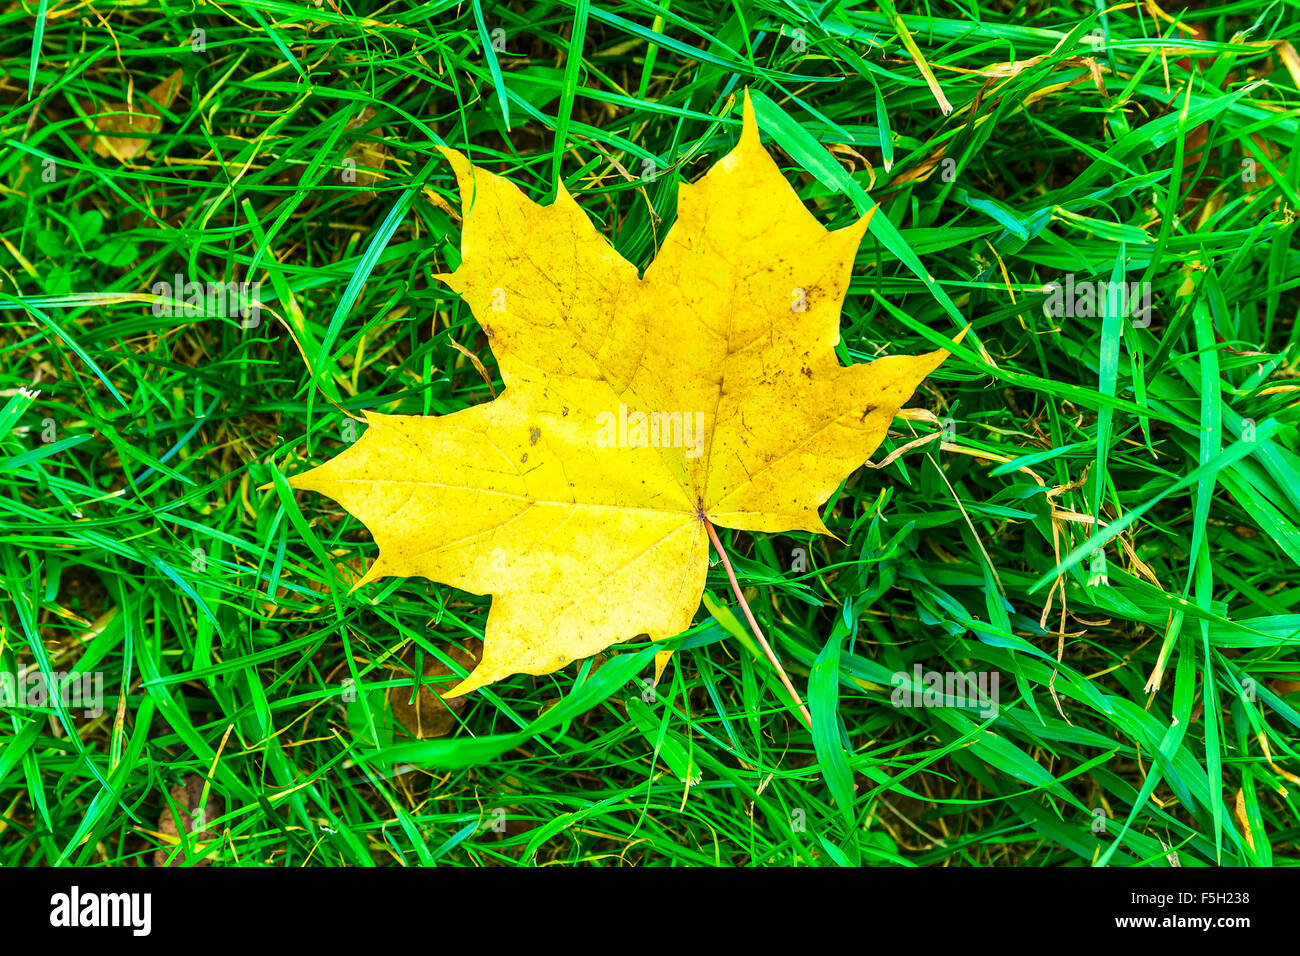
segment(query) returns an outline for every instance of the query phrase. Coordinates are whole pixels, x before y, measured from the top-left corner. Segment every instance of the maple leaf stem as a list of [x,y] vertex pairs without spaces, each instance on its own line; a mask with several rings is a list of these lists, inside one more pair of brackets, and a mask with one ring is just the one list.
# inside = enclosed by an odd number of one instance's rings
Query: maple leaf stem
[[701,518],[714,547],[721,559],[727,574],[732,589],[754,634],[798,710],[806,726],[811,730],[812,721],[810,713],[772,649],[755,618],[739,586],[733,567],[714,527],[706,518]]

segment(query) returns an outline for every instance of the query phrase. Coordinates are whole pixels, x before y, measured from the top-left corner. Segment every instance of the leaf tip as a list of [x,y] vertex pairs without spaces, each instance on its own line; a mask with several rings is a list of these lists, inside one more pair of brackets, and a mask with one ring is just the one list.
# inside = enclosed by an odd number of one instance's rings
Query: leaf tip
[[478,677],[483,668],[481,664],[464,679],[450,689],[441,692],[440,696],[445,700],[449,700],[467,695],[487,684],[492,683],[492,679]]
[[853,238],[858,242],[865,236],[874,215],[879,208],[878,202],[854,222],[836,231]]
[[843,545],[847,547],[847,543],[827,527],[819,515],[814,512],[812,520],[807,529],[813,533],[828,536]]
[[349,589],[347,593],[350,595],[354,593],[364,586],[373,582],[383,577],[387,576],[388,572],[383,566],[382,555],[375,559],[363,575],[356,580]]
[[[438,144],[437,148],[452,168],[463,195],[467,191],[466,187],[473,177],[473,166],[465,155],[457,150]],[[464,204],[465,198],[462,194],[462,201]]]
[[748,88],[745,88],[743,99],[743,119],[741,141],[742,146],[754,148],[761,148],[756,114]]

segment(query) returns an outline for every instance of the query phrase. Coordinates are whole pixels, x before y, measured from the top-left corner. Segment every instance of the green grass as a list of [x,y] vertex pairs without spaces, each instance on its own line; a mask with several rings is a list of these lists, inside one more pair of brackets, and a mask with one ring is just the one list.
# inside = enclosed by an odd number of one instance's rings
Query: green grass
[[[22,701],[0,713],[0,865],[146,865],[173,789],[193,779],[216,840],[179,849],[216,865],[823,865],[1296,865],[1300,655],[1300,458],[1296,453],[1300,91],[1300,4],[1230,3],[1187,10],[1044,4],[665,3],[397,4],[370,9],[289,3],[60,5],[30,0],[0,13],[0,523],[0,672],[101,674],[104,713]],[[435,144],[455,145],[545,202],[562,180],[627,259],[644,268],[672,220],[676,192],[735,143],[742,89],[753,90],[764,138],[811,209],[833,227],[881,203],[858,258],[843,320],[843,360],[930,349],[972,328],[912,404],[933,414],[899,419],[875,461],[948,423],[948,435],[852,476],[825,509],[838,540],[722,532],[753,607],[816,720],[808,734],[742,627],[721,565],[709,570],[708,600],[652,695],[654,645],[632,643],[548,677],[516,677],[472,696],[447,737],[416,741],[393,719],[391,699],[413,695],[412,668],[482,636],[487,601],[422,579],[387,579],[349,596],[352,575],[376,553],[363,527],[323,496],[290,492],[283,480],[345,447],[345,409],[440,415],[492,397],[467,352],[496,374],[485,336],[456,296],[430,278],[459,261],[459,195]],[[144,95],[177,69],[183,84],[144,151],[126,163],[92,151],[82,117]],[[260,281],[262,320],[153,315],[151,289],[179,272],[189,281]],[[1139,328],[1122,315],[1048,316],[1046,283],[1065,278],[1151,283],[1151,324]],[[998,672],[1000,709],[893,707],[891,675],[921,671]],[[943,115],[926,70],[955,110]]]

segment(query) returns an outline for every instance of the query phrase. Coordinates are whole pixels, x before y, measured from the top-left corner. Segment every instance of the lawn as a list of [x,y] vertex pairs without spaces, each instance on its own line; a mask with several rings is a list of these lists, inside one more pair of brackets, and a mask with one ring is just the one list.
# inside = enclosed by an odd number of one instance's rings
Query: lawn
[[[428,3],[420,5],[72,3],[17,0],[0,18],[0,866],[167,866],[1296,866],[1300,725],[1299,293],[1300,3],[1157,4],[752,2]],[[747,90],[765,146],[819,223],[838,229],[875,210],[853,265],[836,351],[843,365],[948,347],[953,355],[920,386],[874,455],[830,496],[821,514],[832,535],[718,530],[743,594],[782,669],[762,652],[716,552],[694,624],[667,642],[632,640],[544,676],[514,675],[448,703],[440,698],[479,653],[491,599],[420,577],[386,577],[351,590],[378,552],[367,527],[332,500],[287,482],[359,440],[366,411],[437,416],[491,401],[503,385],[489,337],[459,295],[434,278],[461,262],[462,197],[440,145],[454,147],[545,205],[563,184],[622,257],[644,271],[676,218],[678,192],[737,145]],[[808,705],[811,732],[782,682],[781,670]]]

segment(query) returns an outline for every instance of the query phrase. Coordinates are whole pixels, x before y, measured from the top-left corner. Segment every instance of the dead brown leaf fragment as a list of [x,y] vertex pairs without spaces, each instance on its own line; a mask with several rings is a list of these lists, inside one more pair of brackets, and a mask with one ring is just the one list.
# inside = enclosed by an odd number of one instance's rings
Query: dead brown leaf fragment
[[119,103],[94,105],[89,103],[82,103],[82,110],[93,119],[93,133],[78,138],[78,145],[84,149],[89,146],[100,156],[113,158],[124,163],[129,162],[147,149],[151,141],[149,137],[161,130],[162,120],[157,104],[166,109],[170,108],[181,88],[182,70],[177,70],[154,86],[145,97],[137,95],[133,104]]
[[224,800],[210,792],[205,803],[202,797],[204,782],[198,775],[191,775],[169,789],[169,796],[176,809],[165,805],[158,822],[158,831],[166,843],[155,851],[153,862],[156,867],[208,866],[212,858],[206,857],[187,864],[187,855],[185,849],[177,849],[182,843],[180,833],[187,832],[191,851],[196,851],[213,839],[219,839],[219,828],[209,828],[206,822],[225,814]]
[[897,411],[948,354],[896,355],[846,367],[836,357],[842,305],[867,219],[829,231],[807,210],[760,142],[757,123],[747,96],[741,142],[696,183],[680,186],[676,221],[644,275],[615,251],[563,186],[550,206],[538,206],[508,180],[472,166],[458,151],[443,150],[457,177],[464,208],[461,266],[440,279],[463,297],[486,333],[505,387],[492,401],[443,416],[369,415],[363,438],[325,464],[290,479],[291,486],[328,495],[367,525],[380,550],[360,585],[388,575],[421,576],[474,593],[492,595],[482,661],[448,696],[460,695],[515,673],[545,674],[637,636],[666,639],[688,628],[701,602],[710,551],[706,523],[744,531],[828,533],[819,512],[826,499],[877,449]]
[[[359,140],[349,147],[336,174],[336,180],[341,185],[362,187],[352,198],[352,203],[363,203],[374,199],[378,194],[367,187],[384,180],[383,171],[391,154],[384,142],[372,142],[369,137],[382,140],[385,134],[383,128],[375,128],[367,139]],[[360,114],[347,124],[346,131],[356,130],[367,124],[374,118],[376,111],[373,107],[366,107]]]
[[[446,736],[459,726],[457,716],[469,701],[464,697],[445,699],[429,688],[446,688],[457,682],[451,667],[433,655],[425,654],[423,658],[423,678],[413,701],[411,686],[400,686],[387,689],[388,701],[394,716],[415,738],[424,739]],[[443,651],[467,671],[472,671],[482,656],[482,643],[470,638],[465,650],[449,644]],[[412,644],[399,656],[406,668],[393,668],[389,679],[410,680],[418,655],[416,645]]]

